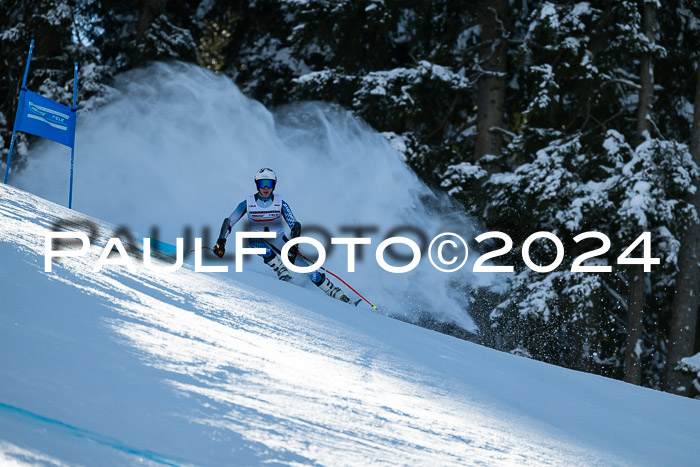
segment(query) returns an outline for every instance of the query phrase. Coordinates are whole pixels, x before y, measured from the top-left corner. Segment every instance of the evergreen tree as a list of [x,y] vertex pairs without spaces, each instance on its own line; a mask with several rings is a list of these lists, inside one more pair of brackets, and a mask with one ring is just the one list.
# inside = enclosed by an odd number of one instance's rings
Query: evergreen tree
[[[675,283],[668,340],[668,357],[665,371],[664,388],[669,391],[685,395],[695,394],[700,395],[700,386],[693,372],[683,373],[677,369],[684,368],[683,359],[700,350],[700,342],[698,329],[700,308],[700,277],[698,263],[700,259],[700,222],[697,215],[700,210],[700,179],[695,177],[694,184],[695,192],[688,192],[686,199],[695,209],[687,230],[682,237],[678,261],[678,273]],[[681,112],[666,112],[663,124],[665,131],[677,138],[683,138],[690,127],[690,147],[695,163],[700,166],[700,74],[698,70],[700,57],[695,46],[700,38],[700,25],[697,20],[700,10],[696,2],[679,1],[672,7],[661,11],[662,16],[683,26],[674,34],[661,34],[662,40],[668,43],[669,56],[667,62],[674,78],[664,81],[665,89],[672,98],[667,100],[672,108]],[[694,96],[690,93],[693,87],[694,83]],[[692,103],[693,111],[688,110]],[[670,78],[667,73],[663,77]]]
[[352,110],[376,129],[385,133],[397,149],[403,152],[408,162],[430,182],[439,182],[439,175],[448,161],[459,159],[464,148],[473,148],[475,119],[473,82],[478,75],[473,68],[478,28],[472,2],[443,0],[434,2],[373,1],[369,0],[332,2],[314,0],[306,2],[279,2],[271,1],[234,3],[219,2],[203,17],[211,29],[218,32],[208,41],[206,56],[216,60],[206,65],[232,76],[244,92],[272,106],[298,100],[320,100],[338,103]]
[[[632,299],[628,272],[616,266],[613,273],[585,274],[569,272],[576,257],[598,246],[593,239],[574,243],[573,238],[589,230],[604,233],[611,241],[611,248],[597,261],[613,266],[618,255],[644,231],[651,231],[656,240],[652,256],[662,257],[663,267],[657,267],[645,285],[657,300],[646,304],[646,316],[632,349],[645,363],[642,374],[645,384],[660,386],[658,353],[664,333],[662,319],[668,312],[655,307],[669,302],[661,299],[673,279],[679,236],[687,224],[689,209],[682,196],[689,191],[695,168],[686,145],[651,136],[635,148],[638,74],[641,58],[650,54],[663,55],[663,50],[641,40],[641,19],[636,2],[594,2],[574,5],[546,3],[534,9],[520,56],[526,107],[521,111],[516,136],[499,156],[462,169],[475,176],[458,193],[466,199],[476,198],[475,190],[486,187],[483,207],[487,224],[497,230],[513,233],[515,244],[520,246],[530,232],[551,231],[564,241],[565,260],[561,267],[549,273],[535,273],[521,263],[506,296],[490,315],[496,327],[489,328],[489,339],[500,348],[567,366],[622,378],[629,323],[626,311]],[[541,241],[529,251],[535,263],[548,264],[556,257],[552,244]]]
[[103,63],[108,64],[116,73],[143,65],[150,61],[173,59],[195,63],[198,59],[197,39],[202,33],[196,13],[198,2],[186,0],[173,1],[157,0],[77,0],[77,15],[83,39],[91,43],[100,50]]
[[[0,62],[4,71],[0,76],[0,159],[6,164],[20,89],[26,65],[30,42],[34,38],[35,44],[27,82],[28,88],[61,104],[72,106],[73,98],[73,63],[79,62],[79,109],[88,110],[99,104],[106,92],[105,84],[111,78],[111,71],[99,63],[99,51],[94,47],[84,45],[80,41],[81,37],[75,19],[75,0],[51,0],[33,1],[15,0],[0,3],[0,43]],[[37,139],[19,131],[16,135],[12,162],[13,170],[21,169],[26,163],[29,144]]]

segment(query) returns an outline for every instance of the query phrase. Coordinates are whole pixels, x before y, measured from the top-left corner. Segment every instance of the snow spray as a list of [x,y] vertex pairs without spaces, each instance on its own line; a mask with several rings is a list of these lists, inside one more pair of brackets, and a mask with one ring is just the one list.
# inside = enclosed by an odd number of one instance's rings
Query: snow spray
[[[255,190],[253,176],[260,167],[273,167],[279,176],[275,192],[285,199],[302,225],[321,225],[333,232],[349,225],[375,225],[377,232],[363,234],[376,245],[396,226],[412,226],[433,234],[450,231],[473,237],[474,228],[464,213],[444,195],[433,193],[411,170],[384,137],[343,109],[315,102],[290,105],[272,112],[258,102],[243,95],[230,79],[193,65],[159,63],[118,76],[109,103],[96,110],[82,112],[78,127],[75,169],[74,209],[129,229],[145,237],[157,225],[162,241],[172,243],[183,234],[183,225],[217,231],[222,218],[228,216],[239,202]],[[468,268],[446,275],[424,261],[407,274],[391,274],[380,268],[370,253],[363,262],[359,250],[357,267],[350,279],[360,287],[370,291],[386,313],[414,318],[418,312],[429,312],[436,320],[454,323],[474,332],[465,295],[456,288],[465,284],[489,285],[494,279],[494,274],[472,274]],[[65,177],[54,176],[65,168],[65,161],[54,145],[42,144],[36,147],[25,171],[17,174],[15,183],[21,188],[60,203],[66,194]],[[346,252],[339,248],[329,252],[326,264],[339,270],[346,260]],[[251,268],[267,274],[267,267],[256,261]],[[246,230],[241,221],[235,229]]]

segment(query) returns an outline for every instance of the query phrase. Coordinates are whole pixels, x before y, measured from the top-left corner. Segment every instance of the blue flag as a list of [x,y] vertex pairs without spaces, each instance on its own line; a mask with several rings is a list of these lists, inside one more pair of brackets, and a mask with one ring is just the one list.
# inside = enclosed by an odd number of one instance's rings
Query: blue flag
[[21,131],[49,139],[71,148],[70,184],[69,195],[69,208],[72,208],[73,180],[77,100],[78,66],[76,61],[74,69],[74,82],[73,105],[72,109],[26,89],[26,84],[34,43],[32,39],[30,46],[27,62],[20,92],[18,107],[15,119],[15,124],[13,129],[5,172],[4,183],[7,183],[9,174],[16,132]]
[[75,110],[26,89],[21,89],[15,130],[29,133],[46,138],[72,148],[74,147],[76,114]]

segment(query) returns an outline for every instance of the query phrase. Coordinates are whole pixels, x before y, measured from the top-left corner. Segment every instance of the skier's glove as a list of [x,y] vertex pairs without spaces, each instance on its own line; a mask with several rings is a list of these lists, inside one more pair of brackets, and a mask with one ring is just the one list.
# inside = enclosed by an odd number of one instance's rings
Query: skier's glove
[[226,238],[219,238],[216,244],[213,248],[214,253],[220,258],[223,258],[225,251]]
[[291,228],[291,238],[295,238],[300,236],[301,232],[301,224],[297,221]]

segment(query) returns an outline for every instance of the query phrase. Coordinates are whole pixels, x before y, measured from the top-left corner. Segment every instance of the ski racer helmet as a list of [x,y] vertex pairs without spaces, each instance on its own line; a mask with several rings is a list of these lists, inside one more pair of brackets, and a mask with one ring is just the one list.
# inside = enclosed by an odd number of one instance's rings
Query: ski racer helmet
[[254,178],[256,184],[256,188],[260,189],[266,187],[274,189],[276,184],[277,178],[275,173],[272,169],[268,168],[261,168],[256,174]]

